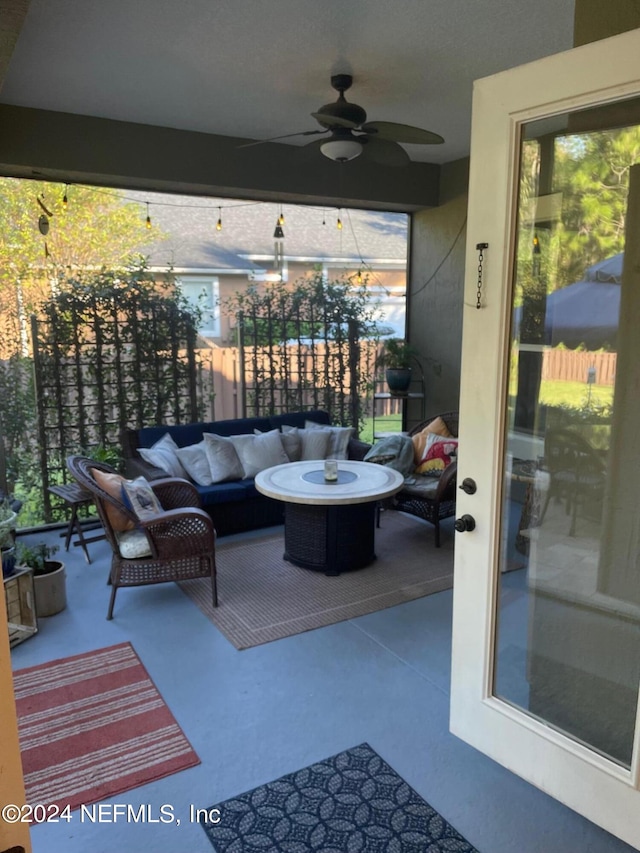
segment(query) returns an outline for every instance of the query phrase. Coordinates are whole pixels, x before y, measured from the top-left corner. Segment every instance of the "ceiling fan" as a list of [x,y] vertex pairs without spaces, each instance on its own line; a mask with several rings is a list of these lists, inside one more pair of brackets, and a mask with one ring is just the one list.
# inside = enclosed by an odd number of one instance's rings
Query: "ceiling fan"
[[353,77],[347,74],[338,74],[331,77],[331,85],[340,94],[336,101],[325,105],[311,115],[322,125],[323,130],[312,130],[279,136],[242,146],[246,147],[291,137],[330,134],[328,138],[312,142],[306,147],[318,150],[327,158],[342,163],[352,160],[361,155],[372,161],[389,166],[401,166],[410,162],[410,157],[399,143],[416,144],[440,144],[445,140],[437,134],[423,129],[399,123],[379,121],[367,122],[367,114],[362,107],[345,99],[344,94],[352,85]]

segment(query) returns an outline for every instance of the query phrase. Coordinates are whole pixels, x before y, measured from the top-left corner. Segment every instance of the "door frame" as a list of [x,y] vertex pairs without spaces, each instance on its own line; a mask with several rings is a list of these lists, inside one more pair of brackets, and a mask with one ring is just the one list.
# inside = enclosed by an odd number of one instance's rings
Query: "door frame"
[[[475,496],[459,493],[458,514],[473,514],[477,523],[476,531],[457,536],[455,553],[450,730],[457,736],[623,840],[640,849],[640,821],[630,819],[640,811],[640,707],[637,718],[631,772],[492,695],[492,671],[500,532],[504,435],[510,323],[511,283],[514,256],[520,132],[522,123],[640,95],[640,29],[557,54],[476,82],[474,86],[463,321],[459,463],[460,479],[471,476],[479,485]],[[480,311],[477,307],[479,254],[476,245],[488,242],[484,255]]]

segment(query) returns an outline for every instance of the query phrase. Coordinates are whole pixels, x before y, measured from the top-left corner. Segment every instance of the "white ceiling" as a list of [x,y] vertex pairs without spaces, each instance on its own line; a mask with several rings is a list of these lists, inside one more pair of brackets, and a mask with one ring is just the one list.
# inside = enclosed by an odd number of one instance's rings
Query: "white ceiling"
[[[319,128],[310,113],[338,97],[330,86],[330,73],[352,72],[355,83],[346,98],[366,108],[369,120],[385,120],[421,126],[445,137],[443,146],[406,146],[412,159],[441,164],[468,155],[473,80],[572,47],[574,0],[284,0],[31,0],[0,94],[0,103],[46,109],[230,136],[258,139]],[[309,140],[299,138],[289,144],[302,144]]]

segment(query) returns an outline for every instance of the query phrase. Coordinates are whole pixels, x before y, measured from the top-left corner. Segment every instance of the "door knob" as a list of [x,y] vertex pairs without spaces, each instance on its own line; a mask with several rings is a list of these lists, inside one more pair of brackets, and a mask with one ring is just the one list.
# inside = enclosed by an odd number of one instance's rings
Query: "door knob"
[[471,478],[465,478],[459,488],[469,495],[475,494],[477,490],[477,486],[475,481]]
[[456,519],[454,526],[456,531],[461,533],[473,531],[475,529],[476,525],[475,519],[470,514],[465,514],[460,517]]

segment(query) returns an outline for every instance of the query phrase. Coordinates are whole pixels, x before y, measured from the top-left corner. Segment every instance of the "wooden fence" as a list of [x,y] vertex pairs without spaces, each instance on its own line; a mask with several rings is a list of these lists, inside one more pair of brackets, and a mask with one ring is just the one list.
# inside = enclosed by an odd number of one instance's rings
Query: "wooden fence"
[[596,369],[592,384],[605,385],[613,385],[615,380],[617,354],[613,352],[596,352],[554,349],[544,350],[543,358],[542,375],[542,380],[560,380],[587,383],[590,369]]

